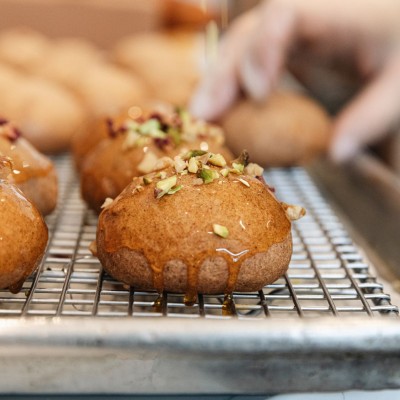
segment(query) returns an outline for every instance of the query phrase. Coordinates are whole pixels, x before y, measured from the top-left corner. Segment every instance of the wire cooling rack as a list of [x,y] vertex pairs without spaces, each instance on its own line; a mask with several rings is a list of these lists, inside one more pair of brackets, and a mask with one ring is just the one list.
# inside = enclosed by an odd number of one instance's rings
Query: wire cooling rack
[[[390,296],[383,292],[383,287],[372,274],[370,265],[363,253],[353,242],[341,221],[321,194],[305,170],[301,168],[269,170],[265,176],[267,183],[276,187],[278,196],[284,202],[303,205],[307,210],[307,216],[293,225],[293,255],[287,274],[262,290],[254,293],[234,293],[235,312],[233,316],[241,319],[306,317],[367,315],[372,316],[398,316],[398,308],[390,303]],[[99,262],[87,248],[95,238],[97,221],[96,215],[88,209],[80,198],[79,185],[70,157],[63,156],[56,159],[60,180],[60,196],[58,208],[47,220],[50,236],[48,248],[43,261],[37,272],[28,279],[19,294],[12,294],[5,290],[0,291],[0,316],[78,316],[127,317],[166,316],[196,318],[233,318],[224,316],[222,311],[223,295],[199,295],[198,302],[192,306],[184,306],[183,295],[165,293],[162,308],[153,306],[158,296],[157,292],[137,291],[114,280],[103,271]]]

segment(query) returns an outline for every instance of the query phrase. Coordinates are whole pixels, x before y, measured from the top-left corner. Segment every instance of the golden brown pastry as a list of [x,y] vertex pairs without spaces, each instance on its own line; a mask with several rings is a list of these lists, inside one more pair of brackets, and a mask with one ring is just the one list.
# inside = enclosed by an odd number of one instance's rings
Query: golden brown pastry
[[57,202],[58,187],[56,171],[51,160],[40,153],[22,137],[19,130],[10,124],[7,120],[0,118],[0,156],[9,160],[12,166],[12,170],[7,179],[13,183],[24,193],[27,198],[31,200],[42,214],[46,215],[52,212],[56,206]]
[[114,57],[117,63],[128,68],[144,81],[148,88],[149,96],[178,105],[186,105],[200,77],[201,64],[204,60],[204,52],[202,46],[201,36],[196,33],[188,31],[174,31],[170,32],[152,32],[140,33],[124,38],[118,42],[114,49]]
[[156,113],[137,119],[126,119],[122,125],[114,124],[112,120],[109,121],[109,138],[101,141],[89,154],[83,164],[81,172],[81,188],[82,196],[91,208],[98,211],[107,197],[115,197],[131,182],[132,178],[152,171],[154,167],[163,168],[164,157],[174,157],[183,151],[194,148],[221,153],[228,159],[232,158],[231,154],[223,145],[224,139],[221,130],[215,126],[210,125],[198,120],[194,120],[186,111],[181,110],[171,114],[162,114]]
[[39,78],[25,76],[3,65],[0,69],[0,95],[1,113],[17,124],[24,133],[25,137],[39,150],[46,153],[53,153],[66,150],[69,146],[72,135],[84,126],[86,119],[85,112],[78,100],[65,89],[52,82]]
[[0,32],[0,61],[6,63],[11,66],[27,72],[31,71],[36,68],[41,64],[43,65],[43,61],[46,57],[47,53],[51,47],[50,40],[40,33],[26,27],[20,27],[18,28],[10,29]]
[[8,289],[13,292],[18,292],[21,288],[23,283],[26,279],[37,267],[44,254],[48,238],[48,234],[47,227],[38,211],[30,201],[26,199],[22,192],[15,186],[10,183],[6,180],[11,171],[10,162],[3,157],[0,157],[0,218],[1,222],[0,227],[0,289]]
[[174,162],[172,167],[137,178],[113,201],[107,201],[99,218],[96,243],[97,255],[107,272],[117,279],[137,289],[155,289],[160,293],[164,291],[186,294],[185,301],[189,305],[195,301],[197,293],[209,294],[256,291],[280,277],[287,270],[292,251],[291,230],[291,219],[296,219],[304,215],[304,208],[279,203],[272,191],[262,180],[262,168],[255,164],[248,164],[245,154],[228,166],[222,155],[192,150]]
[[274,92],[265,103],[257,103],[247,99],[239,101],[222,119],[221,124],[225,131],[228,146],[235,152],[245,147],[251,154],[254,161],[262,165],[275,166],[288,166],[306,163],[326,150],[330,139],[331,131],[331,122],[329,117],[322,107],[311,99],[303,95],[289,92]]

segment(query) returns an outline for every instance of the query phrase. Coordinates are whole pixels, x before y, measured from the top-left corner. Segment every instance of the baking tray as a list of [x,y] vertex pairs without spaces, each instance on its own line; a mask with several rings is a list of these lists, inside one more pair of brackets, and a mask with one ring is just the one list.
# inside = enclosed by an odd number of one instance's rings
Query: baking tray
[[320,390],[371,389],[400,387],[400,330],[398,310],[375,277],[374,267],[350,236],[343,222],[320,192],[305,169],[300,168],[268,170],[265,175],[267,182],[276,187],[279,198],[286,202],[304,205],[308,215],[293,225],[293,255],[287,275],[256,293],[234,293],[235,313],[230,316],[223,315],[223,296],[199,295],[198,303],[191,307],[184,306],[182,295],[165,293],[162,307],[153,307],[158,293],[138,291],[115,281],[103,271],[97,259],[90,254],[88,246],[95,237],[97,218],[80,200],[78,180],[68,155],[55,159],[60,178],[60,201],[56,210],[48,219],[50,238],[46,255],[37,273],[28,279],[20,293],[0,292],[0,391],[4,393],[203,394],[260,394],[280,392]]

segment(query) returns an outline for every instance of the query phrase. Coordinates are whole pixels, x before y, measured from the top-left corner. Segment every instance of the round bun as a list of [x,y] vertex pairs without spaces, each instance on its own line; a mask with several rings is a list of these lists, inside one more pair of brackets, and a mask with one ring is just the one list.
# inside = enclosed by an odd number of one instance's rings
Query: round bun
[[20,137],[19,131],[4,119],[0,119],[0,155],[10,161],[12,168],[7,180],[16,185],[25,195],[30,200],[31,200],[42,214],[46,215],[52,212],[56,206],[57,202],[58,187],[56,171],[53,164],[50,159],[40,153],[22,137]]
[[39,78],[25,76],[4,66],[0,66],[0,94],[1,112],[20,127],[25,137],[39,150],[46,153],[54,153],[68,149],[72,135],[84,125],[86,116],[78,100],[65,89],[52,82]]
[[1,240],[0,253],[0,289],[8,289],[13,292],[18,292],[21,288],[23,283],[26,279],[37,267],[43,256],[46,247],[48,236],[48,231],[41,215],[31,202],[27,200],[21,191],[6,180],[1,179],[4,175],[7,176],[10,172],[7,167],[8,161],[0,157],[0,217],[1,221],[0,228],[0,236]]
[[[257,291],[284,274],[288,267],[292,251],[291,224],[284,206],[278,202],[271,190],[259,179],[246,173],[262,173],[262,168],[251,163],[244,171],[237,162],[232,164],[235,168],[210,164],[213,159],[222,165],[221,156],[207,154],[195,157],[188,156],[188,173],[182,174],[171,168],[165,170],[165,176],[154,173],[143,178],[137,178],[112,202],[105,207],[99,218],[96,243],[98,257],[107,272],[115,278],[137,289],[155,289],[159,292],[166,291],[186,294],[187,303],[193,303],[197,293],[208,294]],[[196,173],[190,173],[194,163],[199,168]]]
[[170,32],[152,32],[140,33],[124,38],[117,43],[114,50],[114,57],[117,63],[128,68],[143,80],[148,89],[148,96],[175,104],[186,105],[199,79],[201,62],[204,55],[201,48],[201,40],[198,34],[188,31],[177,31]]
[[50,41],[43,35],[29,28],[22,27],[3,31],[0,35],[0,61],[4,62],[12,66],[27,72],[36,69],[42,62],[51,47]]
[[262,165],[275,166],[288,166],[306,163],[326,151],[331,136],[331,122],[329,117],[320,105],[304,95],[286,92],[274,92],[265,103],[257,103],[247,99],[239,101],[223,118],[221,123],[226,133],[227,145],[235,152],[245,148],[249,151],[254,161]]
[[[221,131],[216,127],[192,119],[184,110],[180,117],[178,112],[171,115],[151,114],[140,123],[132,119],[126,119],[122,125],[113,124],[111,120],[109,128],[111,137],[103,140],[89,154],[82,165],[81,174],[81,195],[91,208],[99,212],[102,205],[107,197],[114,198],[130,183],[133,177],[142,175],[150,172],[155,168],[163,168],[163,157],[174,157],[193,148],[200,148],[223,154],[227,159],[231,159],[232,155],[223,145],[224,140]],[[159,127],[152,130],[146,131],[154,124]],[[187,121],[182,123],[182,118]]]

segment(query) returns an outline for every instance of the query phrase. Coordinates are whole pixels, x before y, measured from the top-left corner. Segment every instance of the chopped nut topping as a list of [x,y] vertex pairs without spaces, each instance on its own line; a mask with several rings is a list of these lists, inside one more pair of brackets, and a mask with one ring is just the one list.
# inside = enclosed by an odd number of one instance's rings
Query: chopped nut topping
[[211,154],[210,159],[209,157],[208,163],[212,164],[212,165],[221,167],[225,167],[227,164],[224,158],[221,154]]
[[182,158],[185,160],[187,160],[193,157],[203,156],[203,155],[207,154],[207,152],[202,150],[191,150],[184,154]]
[[198,169],[198,167],[197,160],[193,157],[192,156],[189,160],[188,167],[188,171],[191,173],[197,173]]
[[177,156],[175,156],[174,159],[174,167],[177,173],[184,171],[186,169],[187,165],[186,161],[184,161],[181,157]]
[[224,168],[220,170],[220,174],[224,177],[227,177],[229,174],[229,170],[228,168]]
[[137,185],[132,192],[134,194],[138,192],[142,192],[144,190],[143,187],[144,186],[138,185]]
[[101,209],[102,209],[106,208],[112,204],[114,200],[111,198],[107,197],[101,207]]
[[174,175],[170,177],[157,182],[155,190],[155,194],[154,192],[156,198],[159,199],[169,192],[176,184],[177,182],[177,177],[178,176]]
[[168,191],[167,194],[170,195],[174,194],[183,188],[183,185],[177,185],[175,186]]
[[157,171],[163,169],[174,166],[174,161],[169,157],[163,157],[159,159],[158,159],[154,166],[153,171]]
[[228,229],[224,226],[217,224],[213,224],[213,230],[214,234],[223,238],[227,238],[229,234],[229,233]]
[[194,179],[193,184],[194,186],[198,186],[203,184],[203,179],[199,178],[195,178],[197,179]]
[[232,166],[233,167],[230,171],[230,172],[238,174],[242,174],[244,170],[244,166],[243,164],[235,163],[233,161]]
[[147,174],[153,171],[154,170],[156,165],[159,160],[157,156],[152,152],[148,151],[145,155],[143,159],[140,163],[137,168],[140,173]]
[[240,178],[238,178],[239,182],[240,182],[244,185],[248,187],[250,187],[250,186],[249,182],[244,179]]
[[203,182],[206,184],[213,182],[214,180],[219,178],[219,174],[217,171],[210,169],[204,169],[204,168],[199,171],[198,172],[198,177],[202,178]]
[[262,167],[255,163],[250,163],[244,168],[244,172],[245,174],[253,177],[262,176],[263,174],[264,169]]
[[297,205],[290,205],[286,203],[282,202],[281,203],[281,204],[289,220],[293,221],[301,218],[306,214],[306,210],[302,207]]
[[151,184],[153,180],[149,177],[145,176],[144,178],[143,176],[143,182],[146,186],[147,185]]

